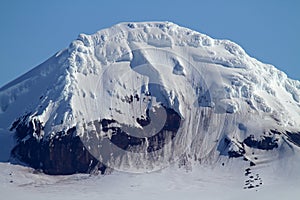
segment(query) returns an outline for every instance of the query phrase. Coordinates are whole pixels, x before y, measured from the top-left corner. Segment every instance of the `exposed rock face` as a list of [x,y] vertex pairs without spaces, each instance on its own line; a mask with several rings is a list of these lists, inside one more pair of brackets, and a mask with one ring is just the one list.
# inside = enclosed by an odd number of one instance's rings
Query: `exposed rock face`
[[[159,132],[152,136],[148,137],[143,137],[139,138],[131,135],[122,130],[122,126],[126,126],[119,123],[114,120],[102,119],[101,122],[103,132],[108,132],[110,129],[112,132],[111,142],[122,149],[127,150],[131,148],[129,147],[136,146],[140,146],[146,143],[146,139],[148,143],[147,148],[147,152],[156,151],[164,147],[165,143],[169,141],[175,137],[180,126],[181,118],[173,109],[167,108],[166,107],[167,117],[166,121],[163,127]],[[149,115],[149,110],[147,110],[147,116],[145,120],[140,120],[138,117],[137,120],[143,128],[150,123],[151,119]],[[109,126],[113,123],[117,123],[121,128],[117,126]]]
[[[18,124],[15,124],[15,136],[17,140],[17,145],[13,148],[12,152],[12,156],[34,168],[43,170],[45,173],[57,175],[58,174],[89,173],[95,166],[99,165],[100,170],[104,173],[105,167],[99,164],[97,159],[94,158],[86,149],[83,145],[81,141],[79,136],[76,136],[76,128],[74,127],[70,129],[66,132],[63,131],[55,134],[57,136],[48,140],[39,140],[35,137],[33,137],[34,132],[32,122],[27,127],[24,123],[24,120],[19,120]],[[27,139],[23,141],[26,136]]]
[[288,137],[289,140],[299,147],[300,147],[300,132],[298,133],[292,133],[288,131],[286,133]]
[[[27,115],[14,122],[10,130],[15,131],[15,136],[17,140],[17,144],[12,151],[12,156],[22,162],[36,169],[41,169],[45,173],[55,175],[64,174],[85,173],[89,173],[96,168],[104,173],[107,167],[101,163],[86,149],[81,139],[76,133],[76,127],[70,128],[67,132],[63,131],[56,133],[55,137],[47,139],[45,138],[40,140],[33,136],[35,134],[40,135],[40,132],[43,128],[42,124],[34,119],[27,126],[26,123],[29,115]],[[111,130],[112,132],[112,136],[110,140],[113,144],[126,151],[135,146],[140,146],[144,144],[146,140],[149,142],[147,150],[149,152],[155,151],[162,148],[169,138],[175,137],[180,125],[181,117],[172,109],[166,107],[167,119],[163,128],[156,134],[148,138],[142,138],[134,137],[122,130],[122,128],[109,125],[113,123],[116,124],[116,121],[112,119],[103,119],[100,121],[94,122],[95,125],[100,124],[101,131],[105,133]],[[146,121],[150,122],[149,110]],[[147,125],[147,123],[140,121],[143,126]],[[36,130],[32,129],[35,123]]]
[[271,150],[275,148],[278,148],[277,139],[273,139],[272,137],[264,136],[259,140],[256,140],[253,135],[248,136],[243,142],[243,143],[249,147],[254,148],[265,150]]
[[231,158],[233,158],[242,157],[246,152],[245,148],[246,146],[251,148],[254,149],[267,150],[265,151],[272,150],[275,148],[278,148],[278,138],[275,137],[275,135],[281,135],[281,133],[270,129],[269,136],[263,135],[258,139],[253,135],[248,136],[247,138],[242,141],[234,140],[230,139],[226,137],[220,142],[218,149],[222,155],[227,155]]

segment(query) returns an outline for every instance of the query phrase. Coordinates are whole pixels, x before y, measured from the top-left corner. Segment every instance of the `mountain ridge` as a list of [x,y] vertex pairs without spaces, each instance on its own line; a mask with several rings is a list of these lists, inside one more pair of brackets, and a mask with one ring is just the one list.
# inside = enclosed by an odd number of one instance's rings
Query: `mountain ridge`
[[[202,34],[169,22],[147,22],[143,23],[122,23],[90,35],[80,34],[77,40],[73,41],[68,48],[59,52],[44,63],[12,82],[0,88],[0,114],[1,128],[15,134],[16,142],[11,158],[23,161],[36,168],[41,168],[48,174],[66,174],[90,171],[97,166],[105,171],[106,167],[124,171],[137,172],[152,171],[169,165],[169,160],[187,163],[192,159],[201,162],[208,158],[217,162],[220,156],[241,157],[253,164],[258,163],[252,155],[253,151],[263,158],[270,153],[275,157],[286,153],[276,150],[284,148],[289,151],[299,148],[300,118],[300,82],[289,78],[273,66],[264,64],[248,56],[240,46],[227,40],[216,40]],[[159,125],[158,120],[152,129],[161,132],[156,136],[151,135],[138,142],[132,134],[139,135],[155,117],[161,117],[165,118],[165,122]],[[105,145],[104,136],[109,138],[109,144],[115,144],[121,141],[121,151],[110,146],[118,156],[105,155],[96,145]],[[175,118],[180,121],[180,126],[169,126]],[[165,114],[156,114],[160,109],[165,110]],[[140,152],[140,156],[132,155],[132,151]],[[38,150],[36,155],[27,156],[34,153],[33,147]],[[73,164],[79,160],[79,165]],[[157,149],[152,152],[148,149]],[[139,165],[134,164],[141,161]]]

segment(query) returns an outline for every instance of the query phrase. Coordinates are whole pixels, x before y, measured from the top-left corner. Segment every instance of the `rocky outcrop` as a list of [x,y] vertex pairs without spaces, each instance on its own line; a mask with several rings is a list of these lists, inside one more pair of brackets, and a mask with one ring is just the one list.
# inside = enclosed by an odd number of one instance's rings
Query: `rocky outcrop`
[[246,138],[243,142],[243,143],[249,147],[264,150],[271,150],[275,148],[278,148],[278,142],[277,144],[278,139],[274,139],[273,137],[266,136],[262,136],[259,140],[255,139],[254,135],[250,135],[250,136]]
[[[106,166],[99,162],[86,148],[80,137],[76,133],[76,127],[72,127],[66,131],[57,132],[53,138],[43,138],[41,132],[43,129],[42,123],[35,119],[29,120],[30,114],[27,114],[14,122],[11,128],[11,131],[15,131],[15,136],[17,143],[11,153],[12,157],[19,163],[24,163],[36,169],[42,170],[45,173],[55,175],[64,175],[78,173],[90,173],[96,169],[103,173],[107,170]],[[101,131],[105,133],[109,131],[113,132],[110,140],[113,144],[126,151],[131,147],[142,145],[145,143],[146,139],[149,143],[147,150],[149,152],[155,151],[161,149],[169,137],[175,137],[180,125],[181,118],[177,112],[170,108],[166,108],[167,118],[164,127],[156,134],[148,138],[141,138],[131,136],[120,128],[121,123],[116,126],[111,126],[117,123],[114,119],[103,119],[93,123],[99,127],[101,127]],[[151,120],[149,114],[147,114],[148,123],[139,121],[144,126],[150,123]]]
[[[220,141],[218,148],[218,152],[219,151],[221,155],[225,155],[230,157],[231,158],[243,157],[246,152],[246,146],[251,148],[254,149],[267,150],[265,151],[272,150],[279,147],[278,141],[278,137],[274,137],[277,135],[281,135],[281,133],[277,131],[273,130],[270,130],[268,135],[263,135],[259,138],[257,138],[253,135],[246,137],[243,141],[239,141],[235,139],[231,139],[227,137]],[[291,136],[295,137],[293,138],[297,137],[296,134]]]
[[[27,164],[35,169],[39,169],[48,174],[56,175],[60,174],[67,175],[65,174],[84,173],[88,173],[92,170],[97,166],[101,172],[105,172],[105,166],[101,165],[86,149],[83,145],[79,137],[75,136],[76,128],[74,127],[65,132],[61,132],[57,133],[57,136],[49,140],[39,140],[34,137],[28,135],[28,139],[24,140],[20,140],[17,144],[13,149],[11,153],[13,158],[16,158],[17,160]],[[23,134],[25,132],[29,133],[33,130],[28,127],[23,129],[19,127],[15,134],[17,135]]]
[[286,134],[288,136],[288,140],[292,142],[299,147],[300,147],[300,132],[296,133],[294,133],[287,131]]

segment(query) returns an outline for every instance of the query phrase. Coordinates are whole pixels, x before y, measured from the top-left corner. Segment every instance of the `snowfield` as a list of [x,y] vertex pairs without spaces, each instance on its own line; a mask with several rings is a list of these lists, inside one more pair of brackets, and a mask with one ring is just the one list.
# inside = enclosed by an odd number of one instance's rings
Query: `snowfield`
[[[35,68],[0,89],[0,191],[3,197],[14,199],[149,199],[295,199],[300,195],[298,188],[300,181],[300,81],[290,79],[282,72],[271,65],[262,63],[246,54],[242,48],[231,41],[213,39],[208,36],[169,22],[145,22],[143,23],[122,23],[90,35],[82,34],[66,48]],[[37,169],[9,164],[8,162],[31,166]],[[95,174],[99,170],[106,175]],[[72,174],[67,177],[61,174]],[[57,174],[52,176],[45,174]]]
[[[243,189],[244,184],[247,179],[242,170],[235,170],[233,172],[223,167],[217,167],[213,168],[210,166],[197,167],[190,171],[176,167],[172,167],[165,170],[154,172],[147,174],[132,174],[116,172],[109,175],[96,175],[78,174],[66,176],[51,176],[36,172],[33,169],[24,167],[11,165],[6,163],[0,163],[0,191],[3,198],[18,200],[25,199],[53,199],[51,200],[66,199],[78,200],[87,199],[107,199],[111,200],[126,199],[144,199],[148,200],[159,199],[200,199],[223,200],[233,200],[244,199],[249,200],[258,199],[264,200],[297,199],[300,194],[299,188],[300,180],[299,174],[290,174],[289,178],[279,175],[286,172],[275,173],[268,171],[263,178],[265,180],[262,187],[249,190]],[[257,169],[257,172],[263,171],[263,169]]]

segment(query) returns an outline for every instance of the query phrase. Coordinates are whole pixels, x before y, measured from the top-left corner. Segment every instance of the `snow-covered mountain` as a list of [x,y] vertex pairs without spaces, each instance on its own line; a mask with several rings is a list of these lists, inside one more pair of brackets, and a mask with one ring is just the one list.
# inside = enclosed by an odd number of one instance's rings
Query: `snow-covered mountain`
[[[300,82],[291,79],[271,65],[262,63],[246,54],[240,46],[228,40],[217,40],[205,35],[169,22],[148,22],[146,23],[122,23],[90,35],[81,34],[68,48],[61,51],[37,67],[0,89],[0,123],[1,161],[8,161],[26,164],[50,174],[70,174],[78,172],[91,172],[99,169],[104,173],[112,169],[129,172],[149,172],[167,167],[173,164],[190,169],[198,165],[242,167],[249,180],[245,185],[250,188],[261,185],[261,178],[251,176],[252,168],[266,166],[285,170],[287,160],[293,160],[300,155]],[[294,169],[299,165],[292,161]],[[245,165],[238,164],[242,161]]]

